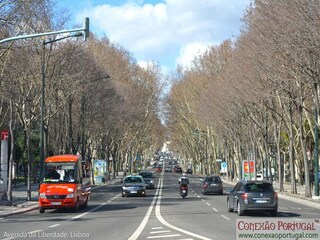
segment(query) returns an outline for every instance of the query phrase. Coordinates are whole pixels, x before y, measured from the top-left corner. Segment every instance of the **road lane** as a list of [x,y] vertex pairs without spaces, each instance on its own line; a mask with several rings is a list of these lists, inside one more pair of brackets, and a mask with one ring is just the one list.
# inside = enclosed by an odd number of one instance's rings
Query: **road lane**
[[[87,237],[91,239],[128,239],[131,234],[136,230],[152,200],[153,190],[149,190],[149,194],[146,198],[140,197],[126,198],[122,198],[120,194],[121,190],[121,184],[113,186],[104,186],[94,190],[87,209],[81,209],[76,213],[69,210],[49,210],[42,214],[37,211],[34,211],[19,215],[14,215],[0,220],[0,239],[43,239],[47,236],[57,235],[52,238],[56,239],[75,238],[78,236]],[[11,238],[7,236],[11,234],[17,234],[17,238]]]
[[[236,222],[239,218],[237,214],[227,212],[226,203],[226,195],[202,195],[199,178],[195,175],[190,176],[190,187],[188,196],[184,200],[179,194],[178,178],[182,175],[173,173],[163,173],[163,179],[156,173],[156,189],[147,191],[147,197],[131,197],[125,198],[121,197],[121,184],[98,187],[94,190],[87,209],[81,209],[76,213],[69,211],[49,210],[44,214],[34,211],[18,215],[14,215],[0,220],[0,239],[44,239],[53,234],[61,234],[54,239],[65,239],[65,236],[59,236],[66,233],[68,238],[113,239],[125,240],[130,238],[134,240],[143,239],[168,239],[172,240],[179,239],[235,239],[236,233]],[[318,214],[318,209],[295,202],[279,199],[279,217],[291,218],[301,222],[305,218],[315,218]],[[268,214],[252,213],[240,218],[248,219],[257,218],[271,219]],[[28,233],[30,237],[21,236],[17,238],[10,238],[9,233]],[[223,183],[226,189],[233,186]]]

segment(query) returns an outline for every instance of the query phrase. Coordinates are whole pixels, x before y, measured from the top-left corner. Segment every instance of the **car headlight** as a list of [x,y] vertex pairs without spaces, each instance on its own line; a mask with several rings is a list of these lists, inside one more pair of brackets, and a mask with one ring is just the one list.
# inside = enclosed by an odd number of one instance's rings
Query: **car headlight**
[[71,193],[67,195],[66,198],[74,198],[74,193]]
[[125,186],[122,187],[123,190],[127,190],[127,187]]
[[45,193],[40,193],[39,195],[39,199],[40,198],[46,199],[46,197]]
[[153,184],[153,180],[152,181],[151,179],[150,184]]

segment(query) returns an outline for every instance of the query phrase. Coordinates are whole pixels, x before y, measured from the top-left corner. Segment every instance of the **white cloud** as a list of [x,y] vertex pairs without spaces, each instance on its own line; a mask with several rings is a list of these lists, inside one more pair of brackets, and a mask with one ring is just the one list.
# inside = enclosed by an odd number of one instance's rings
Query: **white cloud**
[[187,44],[182,47],[181,48],[179,52],[179,56],[176,61],[176,63],[187,68],[190,67],[193,60],[196,56],[200,56],[201,55],[208,49],[209,45],[210,44],[198,43],[191,43]]
[[104,34],[114,41],[118,43],[131,52],[138,61],[155,61],[164,62],[172,68],[175,68],[174,64],[179,63],[185,65],[189,65],[194,55],[205,48],[211,43],[217,44],[227,39],[235,37],[240,31],[240,19],[243,15],[245,9],[252,0],[230,0],[226,1],[216,0],[167,0],[163,3],[159,3],[154,5],[148,4],[143,4],[143,1],[129,1],[125,4],[120,6],[112,6],[107,4],[89,7],[81,13],[81,20],[85,15],[90,17],[90,29],[98,34]]

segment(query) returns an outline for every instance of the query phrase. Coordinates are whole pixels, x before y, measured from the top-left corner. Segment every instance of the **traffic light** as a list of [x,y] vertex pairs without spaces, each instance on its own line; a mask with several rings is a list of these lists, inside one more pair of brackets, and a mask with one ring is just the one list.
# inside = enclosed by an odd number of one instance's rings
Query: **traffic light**
[[87,17],[85,18],[84,29],[84,40],[86,40],[89,36],[89,18]]

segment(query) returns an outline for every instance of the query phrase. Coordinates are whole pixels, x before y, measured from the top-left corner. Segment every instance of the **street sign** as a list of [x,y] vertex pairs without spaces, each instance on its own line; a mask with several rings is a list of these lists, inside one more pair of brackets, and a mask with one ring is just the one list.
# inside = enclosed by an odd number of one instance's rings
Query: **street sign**
[[227,163],[226,162],[222,162],[221,165],[220,169],[220,173],[227,173]]
[[1,140],[8,140],[9,135],[9,131],[7,130],[2,130],[1,133]]

